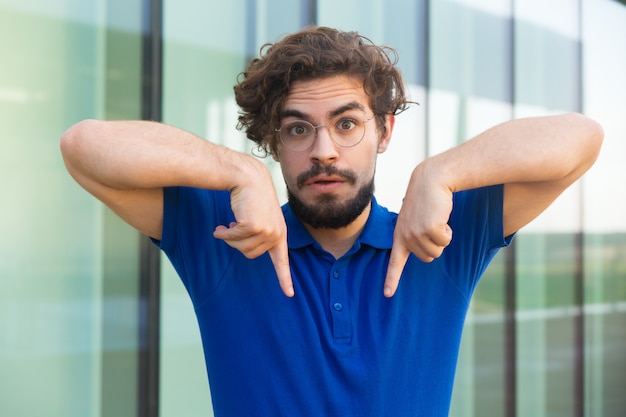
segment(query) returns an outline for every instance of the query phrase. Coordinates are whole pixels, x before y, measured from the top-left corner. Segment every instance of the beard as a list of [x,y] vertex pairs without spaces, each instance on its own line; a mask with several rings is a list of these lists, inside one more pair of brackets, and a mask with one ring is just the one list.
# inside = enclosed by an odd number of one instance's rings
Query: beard
[[[348,226],[360,215],[371,202],[374,194],[374,178],[369,182],[360,187],[355,197],[343,202],[333,195],[322,195],[314,204],[307,204],[299,198],[287,187],[288,201],[293,213],[304,223],[316,229],[339,229]],[[330,175],[341,175],[351,184],[356,184],[356,177],[351,171],[339,170],[331,166],[314,165],[312,169],[300,175],[297,179],[298,189],[309,179],[322,173]]]

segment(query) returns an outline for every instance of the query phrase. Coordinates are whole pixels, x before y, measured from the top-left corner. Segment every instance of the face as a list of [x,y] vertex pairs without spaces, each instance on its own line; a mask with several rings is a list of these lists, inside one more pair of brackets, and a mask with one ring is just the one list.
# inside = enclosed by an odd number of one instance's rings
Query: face
[[[369,207],[374,189],[374,177],[377,154],[386,151],[393,126],[393,116],[388,114],[384,136],[378,131],[376,119],[366,122],[364,138],[357,145],[350,147],[341,147],[332,141],[327,127],[318,128],[316,136],[310,148],[302,151],[294,151],[281,145],[275,158],[280,164],[287,187],[290,205],[295,214],[305,223],[312,227],[338,229],[350,224]],[[294,120],[304,120],[315,126],[328,125],[330,121],[343,116],[350,119],[367,120],[374,116],[360,80],[345,76],[338,76],[328,78],[294,83],[287,97],[281,113],[281,125]]]

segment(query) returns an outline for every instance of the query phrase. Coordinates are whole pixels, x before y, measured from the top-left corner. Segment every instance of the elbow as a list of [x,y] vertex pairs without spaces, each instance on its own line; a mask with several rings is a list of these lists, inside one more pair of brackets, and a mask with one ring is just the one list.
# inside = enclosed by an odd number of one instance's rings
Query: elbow
[[590,141],[592,145],[592,148],[594,156],[593,160],[596,160],[600,152],[604,139],[605,134],[603,128],[596,120],[588,119],[591,126]]
[[580,147],[578,154],[582,157],[587,169],[591,167],[598,158],[604,138],[604,129],[597,121],[581,114],[577,113],[573,113],[569,115],[572,119],[571,123],[575,128],[578,135]]
[[577,122],[580,130],[584,135],[591,149],[599,153],[604,137],[604,130],[602,126],[595,120],[581,114],[574,114],[577,119]]
[[574,135],[577,139],[572,145],[574,164],[570,172],[566,177],[570,183],[578,179],[588,171],[594,164],[599,156],[604,138],[604,130],[600,124],[595,120],[581,114],[576,113],[569,115],[571,118],[571,126],[574,127]]
[[68,128],[62,135],[60,139],[60,150],[65,163],[68,169],[77,164],[81,159],[81,153],[84,148],[84,143],[89,137],[89,132],[93,130],[93,124],[98,123],[96,120],[83,120]]
[[60,144],[62,153],[65,153],[67,151],[71,151],[87,134],[93,128],[91,127],[94,123],[98,123],[96,120],[87,119],[79,122],[73,125],[66,130],[62,135],[60,140]]
[[90,159],[90,150],[94,146],[89,144],[98,139],[93,136],[98,126],[102,122],[94,120],[83,120],[68,128],[62,135],[60,139],[60,150],[62,158],[68,172],[74,179],[80,183],[85,174],[88,169]]

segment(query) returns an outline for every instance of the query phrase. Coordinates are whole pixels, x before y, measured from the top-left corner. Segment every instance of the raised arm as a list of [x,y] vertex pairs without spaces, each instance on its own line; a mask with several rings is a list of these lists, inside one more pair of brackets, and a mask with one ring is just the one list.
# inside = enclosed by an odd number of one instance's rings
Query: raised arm
[[504,235],[509,235],[526,225],[543,211],[569,186],[591,167],[598,155],[603,138],[602,128],[594,121],[582,115],[572,113],[562,115],[514,120],[494,127],[457,147],[428,159],[416,167],[412,174],[394,234],[394,242],[385,287],[385,295],[390,296],[394,293],[403,268],[410,253],[427,262],[439,257],[452,238],[452,231],[447,224],[452,208],[452,192],[504,183]]
[[163,186],[185,186],[217,190],[231,190],[231,204],[237,223],[230,225],[224,225],[217,227],[214,236],[223,240],[251,259],[268,251],[274,263],[283,290],[288,296],[293,293],[289,269],[286,239],[286,227],[269,172],[262,163],[251,156],[239,153],[206,141],[188,132],[161,123],[142,121],[102,121],[88,120],[76,124],[65,132],[61,139],[61,149],[68,171],[81,186],[103,202],[129,224],[148,236],[161,240],[163,213]]

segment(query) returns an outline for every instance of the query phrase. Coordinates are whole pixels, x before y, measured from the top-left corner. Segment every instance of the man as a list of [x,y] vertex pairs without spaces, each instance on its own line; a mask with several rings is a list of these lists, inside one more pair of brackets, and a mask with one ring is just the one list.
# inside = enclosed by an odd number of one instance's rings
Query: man
[[602,142],[603,130],[594,122],[579,114],[515,120],[495,127],[457,147],[420,163],[413,171],[401,209],[397,216],[378,205],[372,194],[377,154],[385,151],[391,140],[395,115],[407,106],[402,80],[391,58],[393,51],[378,47],[357,35],[314,26],[289,36],[269,48],[245,70],[234,92],[242,111],[240,122],[248,136],[280,163],[290,200],[281,210],[267,169],[257,159],[215,145],[173,127],[151,122],[82,122],[66,131],[60,144],[69,171],[79,183],[137,229],[155,240],[173,263],[191,297],[199,322],[216,416],[447,416],[464,318],[478,280],[497,250],[509,243],[513,234],[533,219],[594,163]]

